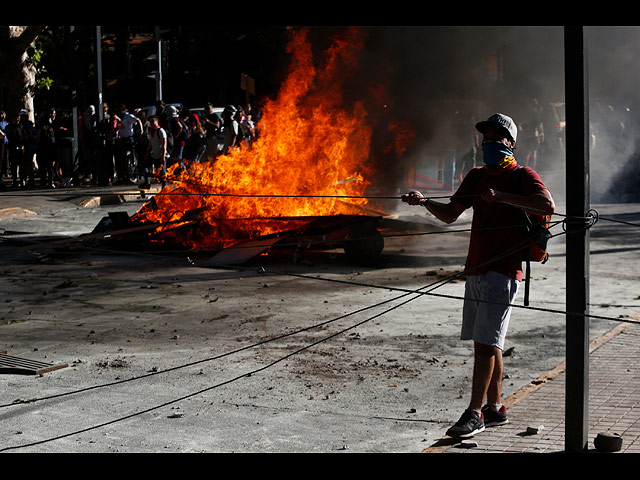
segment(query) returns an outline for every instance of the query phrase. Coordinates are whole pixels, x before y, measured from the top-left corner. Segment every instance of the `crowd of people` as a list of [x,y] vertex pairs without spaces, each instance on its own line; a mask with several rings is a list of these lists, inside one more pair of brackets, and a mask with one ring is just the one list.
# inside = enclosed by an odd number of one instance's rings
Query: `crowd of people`
[[[210,103],[202,113],[157,101],[148,117],[146,109],[137,109],[130,113],[124,104],[111,109],[105,102],[102,106],[102,120],[92,104],[78,115],[76,126],[71,115],[52,108],[36,116],[34,123],[25,109],[10,115],[0,109],[0,155],[2,175],[8,177],[10,186],[1,188],[22,189],[68,187],[83,184],[106,185],[137,185],[141,188],[149,188],[153,181],[164,184],[164,176],[168,167],[177,163],[184,169],[192,162],[215,162],[216,158],[243,144],[252,142],[256,137],[257,112],[250,104],[245,107],[229,105],[220,112]],[[76,128],[78,143],[74,150],[74,135]]]

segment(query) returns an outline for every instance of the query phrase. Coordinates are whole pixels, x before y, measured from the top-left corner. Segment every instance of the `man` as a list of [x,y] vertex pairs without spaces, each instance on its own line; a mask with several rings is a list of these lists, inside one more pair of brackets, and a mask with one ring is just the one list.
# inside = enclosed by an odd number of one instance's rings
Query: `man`
[[222,121],[221,117],[214,110],[213,104],[209,103],[207,105],[207,112],[204,118],[204,125],[206,133],[206,149],[205,154],[207,161],[213,162],[218,154],[218,147],[220,131],[221,131]]
[[236,146],[239,129],[239,125],[235,118],[236,117],[237,109],[232,105],[228,105],[222,113],[224,132],[223,148],[222,153],[224,155],[228,155],[231,150]]
[[96,162],[98,143],[97,125],[98,119],[94,105],[88,105],[81,119],[80,139],[82,158],[81,172],[85,177],[85,182],[97,183],[98,173]]
[[143,128],[142,124],[139,118],[127,111],[124,105],[120,107],[118,117],[118,131],[115,143],[115,165],[118,178],[116,185],[132,185],[133,183],[129,178],[129,173],[128,156],[135,156],[134,149],[135,145],[134,141],[136,131],[142,132]]
[[[6,118],[6,113],[4,110],[0,110],[0,153],[1,171],[1,175],[4,176],[8,172],[7,151],[7,145],[8,141],[5,134],[5,130],[9,123]],[[0,188],[4,188],[4,184],[0,181]]]
[[34,124],[29,118],[28,111],[23,109],[19,112],[20,118],[20,124],[22,125],[25,137],[24,151],[22,163],[20,166],[20,177],[24,187],[31,188],[35,185],[34,172],[35,174],[34,161],[37,148],[37,132]]
[[186,141],[186,136],[185,127],[175,106],[171,105],[167,107],[167,122],[166,131],[170,140],[168,141],[170,145],[169,152],[169,161],[168,165],[179,164],[184,168],[183,158],[184,154],[184,149]]
[[97,125],[97,131],[99,135],[98,154],[98,185],[105,186],[111,186],[114,173],[114,159],[115,143],[118,131],[118,118],[110,108],[106,102],[103,102],[101,106],[103,113],[102,119]]
[[37,157],[40,173],[41,184],[42,188],[55,188],[57,155],[56,146],[56,113],[54,108],[50,108],[48,112],[40,115],[37,127]]
[[149,118],[149,140],[145,158],[145,169],[147,176],[145,183],[141,184],[139,188],[149,189],[151,180],[150,174],[155,174],[158,178],[162,177],[162,186],[164,187],[166,183],[164,176],[166,172],[166,161],[169,155],[167,148],[167,132],[159,125],[159,118],[156,114]]
[[168,120],[167,116],[168,114],[166,105],[163,100],[158,100],[154,103],[156,108],[155,115],[158,117],[160,126],[166,131],[168,131]]
[[[20,122],[20,114],[18,113],[10,117],[10,122],[7,126],[4,132],[8,141],[7,145],[8,151],[8,161],[10,166],[13,183],[12,188],[18,188],[22,186],[25,180],[24,163],[24,153],[26,141],[26,137],[23,126]],[[20,176],[20,182],[18,179]]]
[[474,340],[474,366],[470,404],[457,423],[447,431],[447,435],[457,438],[468,438],[484,430],[485,426],[507,424],[506,408],[501,404],[501,389],[503,369],[502,350],[511,312],[509,305],[513,302],[522,278],[523,247],[526,233],[523,228],[523,211],[535,214],[555,212],[555,205],[550,193],[536,172],[527,167],[521,169],[517,164],[513,153],[517,137],[517,127],[511,118],[502,114],[495,114],[486,121],[476,124],[476,129],[483,135],[482,148],[484,167],[476,167],[467,174],[459,188],[447,204],[426,199],[420,192],[414,191],[402,196],[402,201],[414,205],[422,205],[437,218],[451,224],[468,208],[473,207],[472,230],[465,269],[466,279],[461,340]]

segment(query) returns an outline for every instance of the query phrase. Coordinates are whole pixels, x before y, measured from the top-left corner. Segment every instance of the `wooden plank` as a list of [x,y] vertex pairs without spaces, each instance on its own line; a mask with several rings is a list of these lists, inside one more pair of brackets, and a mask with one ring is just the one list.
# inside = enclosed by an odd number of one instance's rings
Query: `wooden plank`
[[273,237],[272,238],[258,239],[245,242],[226,248],[212,257],[208,262],[213,265],[238,265],[243,263],[260,254],[282,239],[281,238]]

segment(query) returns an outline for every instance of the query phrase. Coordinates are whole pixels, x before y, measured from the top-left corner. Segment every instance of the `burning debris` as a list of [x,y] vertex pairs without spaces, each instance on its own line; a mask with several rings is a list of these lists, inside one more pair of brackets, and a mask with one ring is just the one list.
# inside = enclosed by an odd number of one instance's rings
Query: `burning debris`
[[[304,237],[313,236],[329,243],[349,241],[344,248],[355,255],[379,253],[382,249],[382,238],[375,227],[379,213],[373,210],[365,193],[370,184],[369,178],[374,170],[375,156],[371,149],[373,130],[372,121],[362,102],[347,105],[342,94],[344,82],[355,65],[356,54],[364,44],[358,29],[350,29],[328,50],[325,65],[321,69],[314,64],[311,47],[304,30],[293,35],[288,50],[292,58],[290,70],[276,99],[267,101],[262,109],[263,115],[257,127],[260,133],[254,142],[235,149],[217,158],[215,163],[191,163],[185,166],[172,165],[166,173],[171,187],[166,187],[127,221],[117,223],[117,229],[148,225],[154,227],[149,231],[139,231],[134,238],[143,245],[159,248],[170,246],[194,250],[222,250],[252,242],[253,251],[260,251],[283,239],[299,241]],[[401,153],[404,147],[398,142],[407,140],[407,135],[397,135],[392,145],[385,145],[384,155]],[[101,228],[115,221],[112,217]]]
[[[382,217],[362,215],[347,215],[267,218],[251,220],[258,225],[265,225],[277,233],[243,236],[247,233],[243,220],[226,220],[217,226],[201,220],[205,210],[200,209],[188,212],[178,221],[166,225],[150,224],[145,225],[121,212],[112,213],[98,224],[90,236],[108,234],[105,238],[94,239],[89,241],[108,244],[115,248],[136,251],[172,251],[184,247],[185,242],[192,238],[209,238],[210,242],[201,242],[198,247],[183,251],[207,255],[211,264],[230,265],[241,264],[258,255],[264,254],[275,248],[294,250],[293,258],[296,263],[307,250],[343,248],[346,254],[355,262],[366,261],[379,255],[384,247],[383,237],[379,230],[382,225]],[[238,235],[230,246],[230,236],[220,236],[221,231]]]

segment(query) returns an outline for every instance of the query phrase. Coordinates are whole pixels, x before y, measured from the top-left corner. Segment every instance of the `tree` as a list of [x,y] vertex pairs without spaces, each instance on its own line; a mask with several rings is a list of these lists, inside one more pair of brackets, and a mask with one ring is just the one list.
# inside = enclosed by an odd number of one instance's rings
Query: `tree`
[[0,26],[0,69],[1,75],[0,79],[6,91],[6,102],[5,109],[10,112],[17,112],[22,109],[26,109],[32,118],[34,109],[33,101],[36,78],[36,70],[28,55],[28,49],[47,26]]

